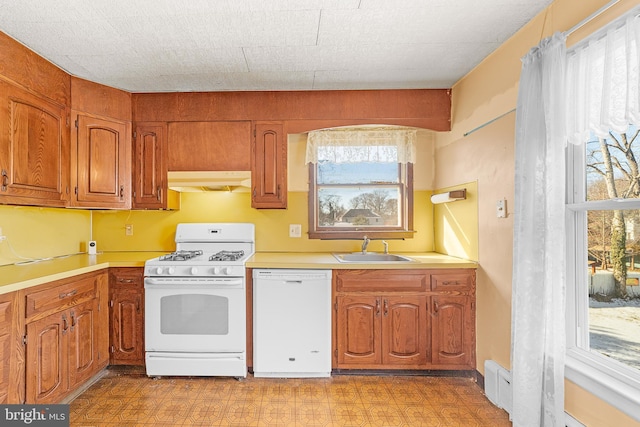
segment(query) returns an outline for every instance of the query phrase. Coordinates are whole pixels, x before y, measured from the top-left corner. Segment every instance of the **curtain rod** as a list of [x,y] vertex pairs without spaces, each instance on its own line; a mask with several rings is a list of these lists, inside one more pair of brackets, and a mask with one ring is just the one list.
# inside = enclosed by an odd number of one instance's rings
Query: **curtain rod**
[[[584,19],[563,34],[567,37],[584,26],[620,1],[621,0],[613,0],[608,3]],[[516,111],[515,108],[511,110],[498,116],[467,132],[463,134],[463,138],[467,136],[505,116],[512,112]]]
[[507,115],[517,110],[514,107],[513,109],[506,112],[486,122],[479,126],[463,134],[463,138],[477,131]]
[[578,30],[600,15],[620,1],[621,0],[613,0],[608,3],[584,19],[577,24],[563,34],[568,37],[570,35],[574,32]]

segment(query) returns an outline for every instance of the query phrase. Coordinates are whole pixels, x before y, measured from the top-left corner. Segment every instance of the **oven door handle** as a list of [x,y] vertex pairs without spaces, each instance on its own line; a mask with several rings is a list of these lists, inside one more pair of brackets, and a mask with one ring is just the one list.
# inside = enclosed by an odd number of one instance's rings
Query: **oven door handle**
[[242,286],[244,285],[244,279],[240,277],[238,278],[230,278],[220,279],[210,278],[199,280],[188,279],[182,280],[178,278],[173,278],[169,280],[163,278],[147,277],[144,280],[145,285],[153,285],[153,286],[166,288],[179,286],[182,287],[208,287],[215,286],[219,288],[232,288]]

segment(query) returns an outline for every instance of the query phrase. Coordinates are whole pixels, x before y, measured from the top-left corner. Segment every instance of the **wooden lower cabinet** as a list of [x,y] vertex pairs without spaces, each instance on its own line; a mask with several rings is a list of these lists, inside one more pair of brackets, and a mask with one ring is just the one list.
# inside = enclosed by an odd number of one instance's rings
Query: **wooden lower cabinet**
[[[334,356],[333,367],[337,369],[446,369],[456,370],[475,369],[475,270],[436,271],[428,270],[334,270],[335,315],[334,326]],[[437,291],[432,290],[440,285]]]
[[89,273],[69,279],[65,279],[22,291],[26,305],[26,403],[56,403],[107,365],[108,359],[105,347],[102,343],[108,320],[105,301],[108,286],[107,273]]
[[22,333],[20,330],[21,325],[17,301],[17,292],[12,292],[0,295],[0,404],[12,404],[21,403],[24,398],[24,354],[20,351],[22,348]]
[[144,344],[144,301],[143,268],[110,268],[110,362],[114,365],[144,365],[145,361]]
[[433,364],[452,367],[457,366],[469,367],[474,360],[474,350],[475,344],[474,327],[475,317],[472,302],[469,297],[461,295],[432,296],[432,347],[431,356]]
[[377,365],[420,365],[426,363],[427,355],[425,351],[427,338],[426,296],[363,295],[359,296],[337,296],[337,324],[339,324],[337,342],[339,364],[352,364],[367,368],[373,368]]

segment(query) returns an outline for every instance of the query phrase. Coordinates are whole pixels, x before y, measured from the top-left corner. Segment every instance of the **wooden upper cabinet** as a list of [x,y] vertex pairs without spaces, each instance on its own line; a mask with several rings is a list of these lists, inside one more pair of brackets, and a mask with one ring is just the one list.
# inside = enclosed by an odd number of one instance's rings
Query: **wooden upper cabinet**
[[255,122],[254,136],[251,154],[252,165],[251,169],[252,175],[252,207],[259,208],[283,209],[287,207],[287,140],[282,123]]
[[75,199],[72,199],[72,206],[103,208],[114,208],[127,209],[131,207],[131,127],[130,123],[113,119],[100,118],[80,113],[75,113],[76,136],[72,145],[72,163],[75,167],[75,184]]
[[249,171],[250,165],[251,121],[217,121],[215,122],[172,122],[168,124],[168,171]]
[[133,193],[133,208],[150,209],[179,209],[179,197],[168,189],[167,184],[167,124],[163,122],[150,122],[148,123],[136,123],[135,128],[133,146],[133,175],[132,179]]
[[68,116],[66,108],[0,80],[0,203],[51,206],[65,206],[69,198],[69,134],[67,124]]

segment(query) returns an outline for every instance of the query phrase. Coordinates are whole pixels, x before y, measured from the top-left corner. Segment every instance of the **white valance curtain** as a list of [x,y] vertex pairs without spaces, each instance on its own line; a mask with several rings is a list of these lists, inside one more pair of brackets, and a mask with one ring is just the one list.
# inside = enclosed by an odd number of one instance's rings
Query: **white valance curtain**
[[564,231],[565,169],[565,110],[564,83],[566,56],[565,36],[557,34],[544,40],[524,57],[519,87],[516,118],[514,230],[512,301],[512,349],[511,353],[513,402],[511,417],[515,427],[564,426],[565,297],[565,250],[566,240]]
[[417,129],[379,128],[363,128],[357,129],[350,128],[346,129],[329,129],[309,132],[307,142],[305,163],[317,163],[321,161],[330,161],[336,163],[376,162],[414,163],[415,157],[415,144],[417,133]]
[[599,137],[606,137],[611,129],[619,133],[626,131],[629,124],[640,124],[640,10],[636,10],[598,32],[570,50],[567,60],[567,134],[570,142],[576,144],[586,141],[592,131]]

